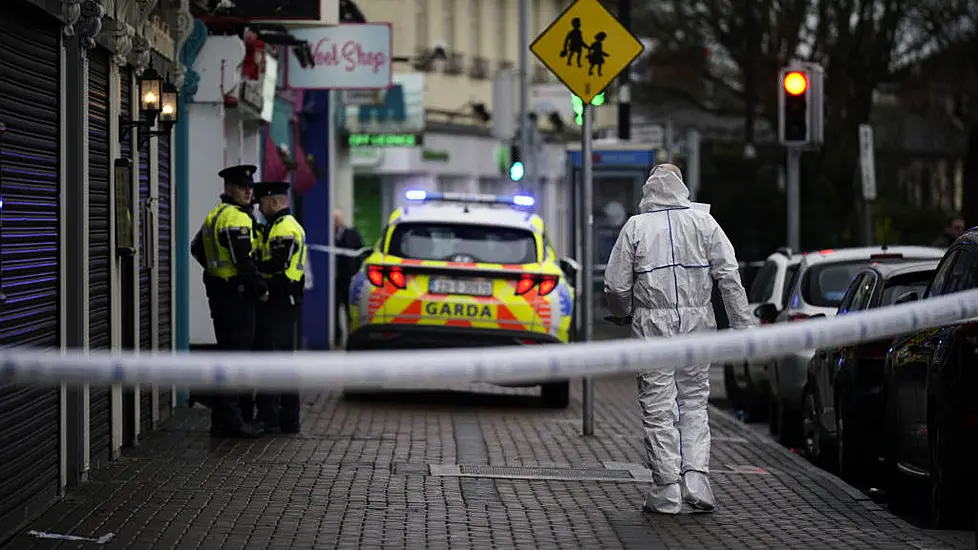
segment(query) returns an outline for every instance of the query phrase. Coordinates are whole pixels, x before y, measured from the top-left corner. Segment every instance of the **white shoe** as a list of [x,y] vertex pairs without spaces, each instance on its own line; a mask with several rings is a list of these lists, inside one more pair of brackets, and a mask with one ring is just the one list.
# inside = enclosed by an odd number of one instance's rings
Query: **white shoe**
[[683,500],[697,511],[704,512],[711,512],[715,510],[716,506],[715,498],[707,474],[696,471],[688,471],[683,474],[682,485]]
[[682,503],[682,490],[679,482],[666,485],[653,485],[651,490],[647,494],[643,507],[643,512],[662,514],[675,515],[681,513]]

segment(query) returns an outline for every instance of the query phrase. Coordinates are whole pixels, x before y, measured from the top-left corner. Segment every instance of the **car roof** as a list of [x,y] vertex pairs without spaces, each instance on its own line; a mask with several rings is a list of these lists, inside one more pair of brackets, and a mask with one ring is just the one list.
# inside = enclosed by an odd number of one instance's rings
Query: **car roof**
[[934,247],[914,246],[882,246],[880,247],[860,247],[824,250],[805,254],[801,262],[807,266],[823,263],[831,263],[864,260],[870,260],[872,255],[885,254],[902,254],[905,258],[917,260],[930,259],[941,260],[946,250]]
[[935,260],[911,261],[906,261],[889,263],[887,262],[873,263],[869,268],[880,274],[885,280],[895,276],[936,270],[941,260],[933,259]]
[[503,204],[492,204],[449,202],[425,202],[398,208],[391,216],[390,223],[459,223],[523,229],[537,233],[542,233],[544,229],[542,218],[530,211]]

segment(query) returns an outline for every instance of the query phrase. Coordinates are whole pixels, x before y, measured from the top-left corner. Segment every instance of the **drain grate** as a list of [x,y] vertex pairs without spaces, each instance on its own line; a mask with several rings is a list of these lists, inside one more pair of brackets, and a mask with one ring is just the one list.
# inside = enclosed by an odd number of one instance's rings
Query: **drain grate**
[[604,478],[630,480],[634,478],[629,472],[621,470],[578,468],[552,468],[530,467],[500,466],[460,465],[459,471],[461,475],[483,477],[542,477],[574,480],[578,479],[599,477]]
[[440,477],[484,478],[503,479],[571,481],[597,481],[635,483],[643,480],[634,476],[632,472],[624,469],[600,468],[568,468],[511,466],[463,465],[448,464],[444,465],[431,464],[429,468],[430,475]]

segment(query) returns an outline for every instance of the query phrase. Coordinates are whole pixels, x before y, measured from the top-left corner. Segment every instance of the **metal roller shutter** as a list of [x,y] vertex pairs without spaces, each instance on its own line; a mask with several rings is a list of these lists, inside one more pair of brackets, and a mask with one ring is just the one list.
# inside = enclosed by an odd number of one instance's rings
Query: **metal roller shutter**
[[[171,137],[163,136],[158,139],[158,178],[159,182],[158,217],[159,237],[158,270],[158,300],[159,338],[158,345],[161,350],[170,350],[172,342],[171,312],[172,296],[171,273],[171,180],[170,172],[171,164]],[[160,417],[164,418],[169,415],[171,400],[171,387],[162,385],[159,390]]]
[[[110,275],[110,205],[109,70],[110,56],[108,50],[97,48],[89,52],[89,115],[89,158],[89,343],[91,350],[111,348]],[[106,386],[90,388],[90,459],[92,469],[109,462],[111,455],[111,388]]]
[[[139,274],[139,349],[144,350],[152,350],[152,318],[154,307],[152,303],[151,282],[151,269],[140,265]],[[149,152],[151,144],[145,141],[139,151],[139,242],[144,258],[151,252],[144,247],[145,239],[147,205],[150,204],[150,171]],[[152,386],[140,385],[140,419],[141,433],[146,433],[152,429],[153,406],[152,401]]]
[[[60,347],[60,222],[59,218],[60,164],[60,26],[54,18],[27,3],[7,1],[0,19],[0,120],[6,127],[0,146],[0,193],[3,203],[0,237],[0,287],[7,298],[0,303],[0,346],[26,346],[52,348]],[[60,482],[60,392],[58,388],[0,385],[0,534],[5,534],[35,512],[35,505],[43,505],[58,495]]]

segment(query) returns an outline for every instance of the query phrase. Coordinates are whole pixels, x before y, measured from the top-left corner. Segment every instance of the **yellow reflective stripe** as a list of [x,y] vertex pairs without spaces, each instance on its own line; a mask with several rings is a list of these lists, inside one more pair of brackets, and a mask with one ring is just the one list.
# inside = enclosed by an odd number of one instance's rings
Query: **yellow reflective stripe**
[[232,264],[220,256],[220,247],[217,228],[220,217],[230,205],[224,203],[211,218],[206,232],[204,232],[205,246],[205,253],[207,257],[208,268],[215,268],[227,267]]

